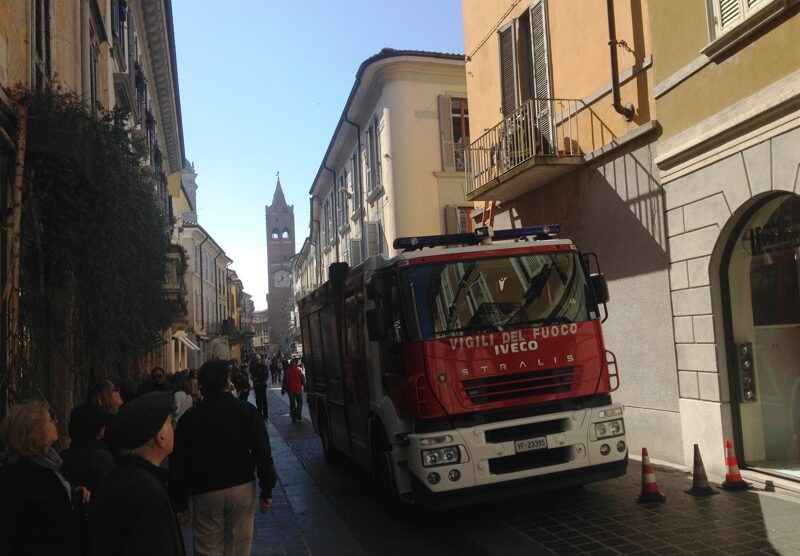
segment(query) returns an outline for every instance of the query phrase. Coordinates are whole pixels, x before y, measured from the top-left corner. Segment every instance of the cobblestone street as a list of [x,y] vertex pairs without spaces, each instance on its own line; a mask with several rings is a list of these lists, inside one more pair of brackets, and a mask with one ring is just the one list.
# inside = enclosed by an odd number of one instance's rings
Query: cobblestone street
[[617,554],[751,554],[800,555],[800,499],[793,494],[769,493],[757,488],[746,492],[725,492],[706,498],[696,498],[683,492],[691,477],[683,471],[656,465],[657,482],[667,498],[666,502],[641,505],[634,500],[640,492],[640,462],[632,459],[625,477],[576,489],[551,493],[532,499],[518,499],[437,512],[388,509],[365,473],[346,464],[331,468],[325,463],[318,438],[314,433],[306,411],[303,423],[293,424],[289,418],[287,401],[274,390],[269,392],[269,430],[279,481],[273,493],[273,509],[256,517],[252,556],[317,554],[321,555],[398,554],[430,555]]

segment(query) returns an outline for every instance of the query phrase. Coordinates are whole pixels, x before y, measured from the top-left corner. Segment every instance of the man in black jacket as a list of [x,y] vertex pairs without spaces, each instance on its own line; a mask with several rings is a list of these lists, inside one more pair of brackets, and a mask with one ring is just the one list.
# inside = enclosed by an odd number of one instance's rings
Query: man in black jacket
[[253,477],[253,468],[257,470],[260,489],[260,512],[265,513],[272,505],[271,492],[277,480],[274,468],[266,426],[257,409],[250,404],[236,398],[227,391],[229,380],[229,369],[226,361],[213,359],[202,365],[199,378],[205,397],[186,412],[179,421],[171,464],[175,479],[176,508],[181,522],[188,521],[188,497],[192,496],[194,513],[193,526],[194,551],[197,556],[212,554],[250,554],[256,501],[256,489]]
[[257,408],[259,413],[265,418],[268,416],[267,395],[268,378],[267,376],[268,370],[266,365],[259,354],[255,354],[251,360],[249,366],[249,372],[253,382],[253,386]]
[[172,451],[174,442],[173,425],[174,397],[168,392],[153,392],[136,398],[122,406],[114,421],[114,444],[120,450],[119,465],[103,481],[94,500],[90,516],[92,544],[92,554],[130,556],[183,556],[185,552],[182,538],[175,512],[165,485],[168,471],[160,466]]

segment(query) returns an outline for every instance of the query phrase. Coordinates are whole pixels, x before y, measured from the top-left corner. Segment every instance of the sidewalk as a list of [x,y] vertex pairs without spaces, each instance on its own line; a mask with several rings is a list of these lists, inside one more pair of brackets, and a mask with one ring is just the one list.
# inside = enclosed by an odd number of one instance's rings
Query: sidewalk
[[[274,421],[313,433],[306,403],[303,407],[303,423],[290,423],[288,398],[280,396],[280,388],[269,388],[268,393],[269,418],[267,425],[275,466],[279,479],[273,491],[273,507],[265,513],[256,512],[251,556],[295,556],[315,554],[348,555],[360,555],[366,553],[325,496],[321,493],[313,480],[295,454],[272,423]],[[186,545],[187,556],[193,556],[191,533],[191,524],[182,528]],[[254,403],[253,394],[248,401]]]
[[312,478],[271,421],[287,423],[296,428],[306,428],[313,434],[306,404],[303,408],[304,421],[300,423],[290,423],[288,398],[280,396],[280,389],[270,389],[268,396],[269,417],[268,428],[274,459],[279,481],[273,492],[273,508],[265,514],[256,513],[252,556],[283,555],[290,556],[312,554],[365,554],[359,543],[352,535],[324,494],[318,488]]

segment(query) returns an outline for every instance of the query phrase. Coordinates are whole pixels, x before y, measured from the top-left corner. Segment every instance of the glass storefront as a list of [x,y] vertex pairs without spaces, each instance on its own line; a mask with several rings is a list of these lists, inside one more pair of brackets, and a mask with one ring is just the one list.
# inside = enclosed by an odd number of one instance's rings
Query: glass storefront
[[800,481],[800,448],[797,443],[800,432],[800,198],[796,195],[783,195],[768,200],[751,212],[729,246],[729,262],[726,270],[730,308],[729,362],[734,416],[740,432],[740,464]]

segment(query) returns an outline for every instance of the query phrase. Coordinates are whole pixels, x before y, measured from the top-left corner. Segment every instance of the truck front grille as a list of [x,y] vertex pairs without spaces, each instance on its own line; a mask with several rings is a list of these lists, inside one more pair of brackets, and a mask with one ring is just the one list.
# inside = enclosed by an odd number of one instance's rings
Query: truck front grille
[[475,405],[484,404],[538,395],[568,392],[575,382],[574,367],[561,368],[527,372],[461,381],[458,387],[460,396]]

